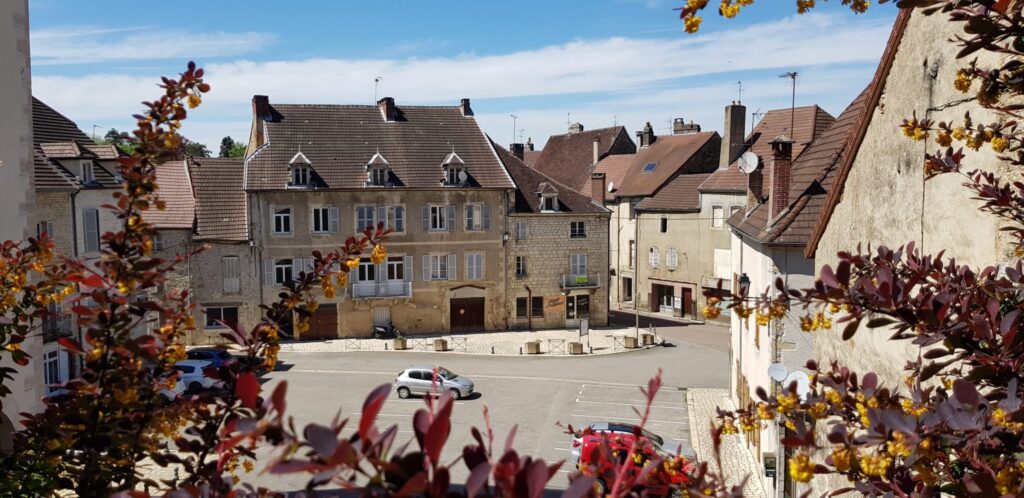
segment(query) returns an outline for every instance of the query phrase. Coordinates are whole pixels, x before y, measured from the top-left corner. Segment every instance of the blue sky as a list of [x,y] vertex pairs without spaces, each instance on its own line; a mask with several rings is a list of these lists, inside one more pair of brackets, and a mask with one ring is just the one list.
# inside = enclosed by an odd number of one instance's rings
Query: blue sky
[[[84,131],[130,128],[140,101],[154,97],[159,75],[178,73],[190,59],[206,67],[213,90],[202,107],[190,116],[182,132],[214,149],[223,135],[246,139],[251,115],[249,104],[252,94],[268,94],[273,103],[372,103],[375,77],[383,77],[379,94],[393,96],[399,104],[454,104],[468,96],[484,129],[500,144],[512,141],[515,129],[541,146],[550,134],[564,133],[568,120],[581,122],[588,130],[622,123],[633,133],[649,120],[663,134],[671,118],[682,117],[718,131],[722,126],[722,107],[737,97],[737,81],[744,81],[743,101],[751,112],[789,106],[790,83],[777,77],[782,72],[798,70],[797,105],[818,104],[836,116],[870,80],[897,10],[890,4],[873,6],[869,14],[856,16],[832,1],[809,15],[796,16],[793,0],[761,0],[731,21],[709,12],[699,35],[686,35],[673,8],[684,0],[658,0],[397,2],[273,1],[203,1],[147,2],[105,0],[101,5],[71,0],[30,0],[34,94],[76,121]],[[519,116],[515,128],[510,113]]]

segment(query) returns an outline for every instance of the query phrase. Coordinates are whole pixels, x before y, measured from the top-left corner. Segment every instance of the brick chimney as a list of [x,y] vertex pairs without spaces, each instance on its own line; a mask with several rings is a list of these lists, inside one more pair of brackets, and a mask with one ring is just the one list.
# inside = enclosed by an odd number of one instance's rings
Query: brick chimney
[[581,133],[585,130],[582,124],[578,122],[575,122],[570,125],[568,129],[568,133],[571,134],[576,134]]
[[791,181],[792,151],[793,140],[787,136],[782,135],[769,142],[772,148],[772,159],[766,167],[766,173],[768,177],[768,186],[769,222],[773,221],[789,207],[789,194]]
[[385,121],[394,121],[396,116],[396,108],[394,99],[391,97],[384,97],[377,102],[377,105],[385,119]]
[[[254,123],[258,120],[269,121],[273,118],[269,102],[269,97],[265,95],[254,95],[252,99],[253,118]],[[266,139],[264,132],[264,126],[253,126],[254,134],[254,146],[258,147],[264,144]]]
[[528,137],[528,139],[525,145],[526,145],[526,150],[530,151],[534,151],[534,144],[532,141],[532,137]]
[[656,141],[656,136],[650,122],[646,122],[643,130],[637,132],[637,136],[640,148],[651,145]]
[[681,135],[697,133],[701,131],[700,125],[695,123],[691,120],[691,122],[687,124],[683,118],[675,118],[673,121],[673,135]]
[[601,206],[605,206],[605,195],[607,189],[606,184],[606,173],[591,173],[591,196],[593,201]]
[[595,138],[592,143],[592,164],[596,165],[600,159],[600,138]]
[[510,150],[513,155],[522,161],[524,158],[524,152],[525,148],[524,144],[520,143],[511,143],[510,146]]
[[719,169],[725,169],[737,159],[744,150],[745,132],[745,119],[746,107],[733,101],[731,104],[725,107],[724,130],[721,144]]
[[463,116],[473,116],[474,114],[472,109],[470,105],[470,99],[468,98],[461,99],[460,108]]

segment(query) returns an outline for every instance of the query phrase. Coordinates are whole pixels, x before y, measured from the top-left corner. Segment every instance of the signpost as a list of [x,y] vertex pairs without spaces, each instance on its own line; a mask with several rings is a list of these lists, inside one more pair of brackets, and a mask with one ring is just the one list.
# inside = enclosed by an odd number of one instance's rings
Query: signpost
[[587,337],[587,346],[589,351],[590,346],[589,333],[589,318],[580,318],[580,326],[579,330],[580,342],[582,342],[582,338],[585,334]]

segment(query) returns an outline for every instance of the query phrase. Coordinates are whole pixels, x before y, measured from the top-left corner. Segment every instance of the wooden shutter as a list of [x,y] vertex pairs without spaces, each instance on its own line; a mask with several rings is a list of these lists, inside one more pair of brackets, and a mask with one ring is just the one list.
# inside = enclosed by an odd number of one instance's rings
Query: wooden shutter
[[447,256],[447,274],[448,280],[457,280],[457,255],[453,253],[449,253]]
[[406,282],[412,282],[414,273],[413,272],[413,257],[408,255],[404,257],[404,267],[405,265],[404,274],[404,278]]
[[447,229],[449,231],[453,231],[455,224],[455,205],[447,205],[447,212],[448,220]]
[[491,225],[490,220],[490,208],[489,204],[484,203],[482,207],[482,230],[490,230]]
[[304,259],[292,259],[292,279],[295,280],[299,278],[299,274],[304,271],[303,264]]
[[340,230],[340,208],[332,206],[333,207],[329,207],[329,231],[332,233],[338,233]]
[[99,250],[99,228],[98,211],[95,209],[87,209],[83,211],[84,237],[84,248],[85,252],[95,252]]
[[264,286],[275,286],[275,275],[274,260],[270,259],[266,259],[263,261],[264,267]]
[[373,224],[374,229],[376,229],[379,223],[383,221],[387,229],[388,218],[387,215],[387,206],[378,206],[376,209],[376,217]]
[[430,265],[431,261],[430,260],[431,256],[429,255],[422,256],[423,268],[423,281],[431,281],[431,269]]
[[235,293],[239,292],[239,275],[238,268],[239,258],[235,256],[222,257],[222,262],[223,290],[227,293]]
[[422,209],[422,225],[424,232],[429,231],[430,227],[430,210],[429,206],[424,205]]

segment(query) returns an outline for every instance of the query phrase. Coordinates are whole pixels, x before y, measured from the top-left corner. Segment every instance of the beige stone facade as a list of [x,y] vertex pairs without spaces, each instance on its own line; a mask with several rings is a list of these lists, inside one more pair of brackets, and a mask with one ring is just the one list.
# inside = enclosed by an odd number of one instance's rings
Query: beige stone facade
[[635,231],[636,227],[633,208],[633,204],[626,198],[606,205],[611,211],[609,223],[610,271],[609,295],[611,304],[614,308],[621,308],[624,304],[631,306],[636,288],[636,279],[635,256],[631,250],[635,251]]
[[[511,236],[509,241],[505,275],[509,288],[506,312],[513,328],[571,328],[579,326],[581,318],[587,317],[591,326],[605,326],[608,322],[609,288],[608,278],[609,254],[609,213],[542,213],[513,214],[509,216]],[[584,224],[584,236],[574,236],[571,231],[571,223]]]
[[256,250],[247,242],[229,243],[206,242],[193,244],[203,244],[206,248],[190,262],[191,290],[196,308],[196,316],[197,330],[191,340],[192,344],[209,344],[225,342],[220,334],[225,331],[223,326],[215,321],[218,312],[222,318],[224,308],[237,310],[238,323],[250,330],[259,320],[261,316],[259,305],[259,277],[261,270],[254,255]]
[[74,210],[72,205],[73,193],[69,191],[40,191],[35,193],[37,205],[34,211],[34,217],[33,224],[34,228],[33,236],[43,229],[47,230],[55,243],[55,250],[57,254],[72,257],[75,253],[75,229],[73,215]]

